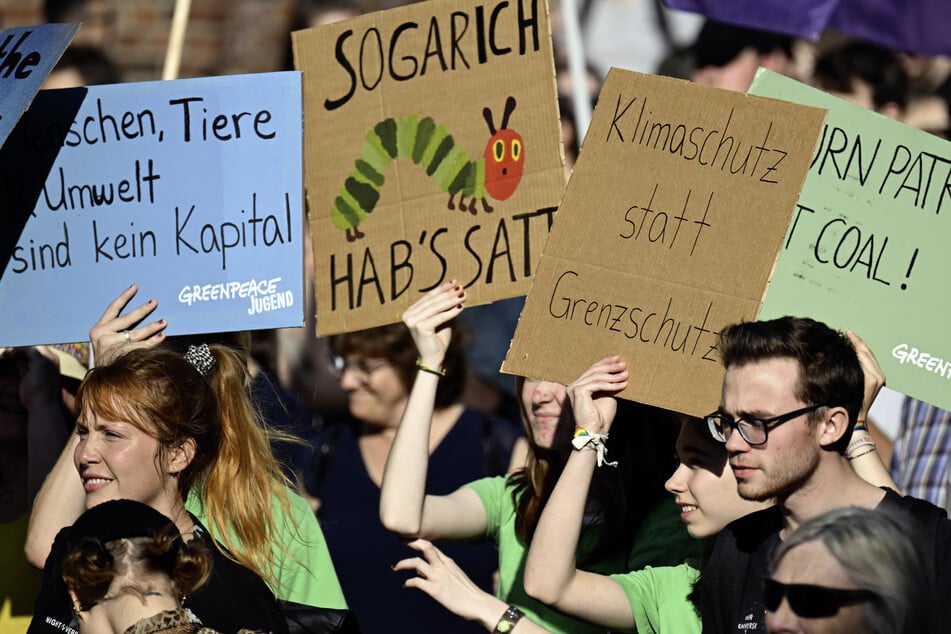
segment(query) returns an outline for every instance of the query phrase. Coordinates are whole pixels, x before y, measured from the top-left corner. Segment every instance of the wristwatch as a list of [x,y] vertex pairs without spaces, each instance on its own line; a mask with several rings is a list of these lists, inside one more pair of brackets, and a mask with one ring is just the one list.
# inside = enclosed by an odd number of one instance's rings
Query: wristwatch
[[516,624],[524,615],[520,609],[510,604],[496,625],[493,631],[493,634],[506,634],[512,631]]

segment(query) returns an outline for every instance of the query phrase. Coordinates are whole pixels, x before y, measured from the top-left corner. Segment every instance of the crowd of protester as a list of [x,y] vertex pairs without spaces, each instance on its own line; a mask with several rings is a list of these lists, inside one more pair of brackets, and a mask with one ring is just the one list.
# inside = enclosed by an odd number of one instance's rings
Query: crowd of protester
[[[620,355],[596,360],[570,385],[501,374],[498,369],[515,329],[521,299],[470,308],[462,285],[450,280],[421,297],[392,325],[325,338],[315,336],[312,261],[308,261],[307,324],[300,330],[170,337],[156,301],[135,305],[136,285],[119,292],[90,331],[90,343],[2,350],[0,366],[0,632],[198,632],[649,632],[670,633],[755,631],[934,632],[951,616],[951,524],[947,517],[951,422],[945,410],[907,397],[892,447],[868,412],[886,377],[860,337],[801,316],[731,325],[718,335],[724,374],[721,402],[703,419],[614,397],[639,375]],[[788,75],[884,115],[944,136],[948,127],[947,76],[922,80],[928,59],[831,34],[815,42],[707,21],[689,46],[675,41],[663,16],[645,27],[660,32],[657,72],[745,93],[760,66]],[[118,82],[118,67],[93,46],[68,48],[45,88]],[[571,115],[572,92],[563,51],[555,51],[567,170],[583,145]],[[310,28],[363,13],[360,2],[299,2],[294,28]],[[590,65],[591,103],[596,103],[601,70]]]

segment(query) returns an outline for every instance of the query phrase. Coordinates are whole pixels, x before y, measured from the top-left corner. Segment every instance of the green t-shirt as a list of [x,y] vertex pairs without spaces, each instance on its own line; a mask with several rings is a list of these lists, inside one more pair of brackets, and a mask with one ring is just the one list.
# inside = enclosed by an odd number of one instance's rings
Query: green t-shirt
[[701,634],[701,620],[694,607],[687,597],[699,575],[697,568],[691,563],[685,563],[678,566],[650,567],[622,574],[610,575],[623,589],[630,603],[638,634]]
[[[534,622],[554,632],[570,634],[605,633],[605,629],[565,615],[528,596],[523,589],[524,566],[528,548],[517,539],[515,529],[516,509],[512,499],[512,488],[503,475],[481,479],[466,485],[478,494],[485,508],[487,519],[487,537],[495,542],[499,551],[499,579],[497,597],[518,607]],[[610,574],[639,569],[646,565],[665,566],[679,564],[699,552],[698,542],[690,538],[679,518],[680,509],[669,499],[661,504],[648,517],[632,541],[632,548],[626,560],[622,557],[601,560],[585,568],[591,572]]]
[[[326,608],[343,609],[347,607],[329,552],[324,536],[314,514],[306,500],[289,490],[291,513],[290,521],[279,524],[279,538],[286,547],[287,555],[282,554],[275,545],[275,557],[271,563],[273,576],[277,579],[278,587],[273,589],[277,598],[302,604]],[[204,506],[193,490],[186,504],[187,510],[196,516],[203,524],[207,525]],[[275,499],[273,501],[275,517],[281,518],[284,513]]]

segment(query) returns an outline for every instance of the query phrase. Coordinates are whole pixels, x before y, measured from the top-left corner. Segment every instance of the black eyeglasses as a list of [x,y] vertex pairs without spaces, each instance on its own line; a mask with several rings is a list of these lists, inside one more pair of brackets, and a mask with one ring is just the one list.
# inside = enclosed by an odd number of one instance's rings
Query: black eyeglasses
[[767,440],[769,429],[807,413],[826,406],[825,404],[815,404],[767,419],[750,416],[742,416],[736,419],[725,413],[717,411],[705,417],[710,432],[716,441],[725,443],[729,437],[731,429],[737,429],[744,440],[751,446],[764,444]]
[[878,598],[874,592],[861,589],[843,589],[807,584],[785,584],[767,577],[764,581],[764,603],[767,611],[776,612],[785,596],[791,610],[798,616],[804,618],[827,618],[835,615],[841,607],[865,602]]
[[362,358],[358,358],[348,359],[339,355],[331,355],[330,364],[330,369],[337,377],[341,377],[347,369],[355,371],[366,378],[390,363],[384,359],[369,360]]

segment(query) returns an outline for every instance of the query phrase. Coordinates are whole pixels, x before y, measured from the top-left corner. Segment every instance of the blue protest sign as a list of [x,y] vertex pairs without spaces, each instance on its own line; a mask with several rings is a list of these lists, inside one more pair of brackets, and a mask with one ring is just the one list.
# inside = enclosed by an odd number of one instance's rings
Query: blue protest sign
[[303,324],[302,137],[301,73],[276,73],[126,84],[41,92],[0,152],[0,346],[82,341],[109,302],[133,282],[141,286],[137,300],[158,299],[158,314],[169,321],[168,335],[294,326]]
[[79,24],[46,24],[37,26],[13,28],[0,31],[0,147],[4,143],[20,117],[30,104],[46,78],[79,29]]

